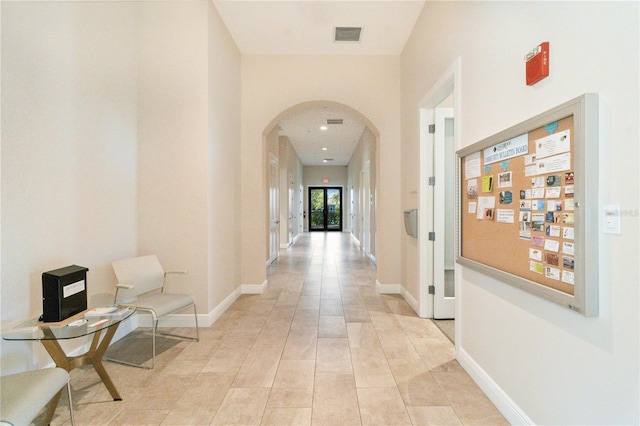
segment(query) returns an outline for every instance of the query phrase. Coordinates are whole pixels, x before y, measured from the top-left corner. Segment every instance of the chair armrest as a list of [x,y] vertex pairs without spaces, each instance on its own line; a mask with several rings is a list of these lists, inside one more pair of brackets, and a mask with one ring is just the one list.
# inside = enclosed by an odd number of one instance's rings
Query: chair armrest
[[185,274],[185,275],[189,273],[189,270],[185,270],[183,271],[165,271],[164,273],[165,277],[169,274]]
[[122,288],[123,289],[133,289],[134,287],[134,285],[126,284],[122,284],[118,283],[117,285],[116,283],[116,288],[118,289]]
[[115,286],[116,290],[113,301],[113,306],[117,306],[117,301],[118,293],[119,289],[132,289],[136,286],[133,285],[121,283],[117,283]]

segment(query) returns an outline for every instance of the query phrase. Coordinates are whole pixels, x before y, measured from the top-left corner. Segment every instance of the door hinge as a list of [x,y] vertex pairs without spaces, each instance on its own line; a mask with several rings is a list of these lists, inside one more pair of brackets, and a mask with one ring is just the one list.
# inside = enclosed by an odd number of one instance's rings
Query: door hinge
[[435,186],[436,179],[435,176],[431,176],[430,178],[429,176],[428,182],[430,186]]
[[428,127],[428,131],[430,134],[434,134],[436,129],[436,125],[434,124],[430,124]]
[[435,241],[435,232],[429,232],[428,237],[429,241]]
[[430,285],[428,288],[428,293],[432,295],[435,295],[435,287],[434,285]]

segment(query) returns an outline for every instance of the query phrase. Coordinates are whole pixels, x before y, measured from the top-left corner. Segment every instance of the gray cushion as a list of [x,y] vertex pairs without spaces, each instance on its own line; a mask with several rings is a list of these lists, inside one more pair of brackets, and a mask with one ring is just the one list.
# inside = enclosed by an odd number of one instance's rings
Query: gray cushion
[[4,376],[0,378],[0,420],[16,425],[28,425],[48,403],[69,381],[69,373],[61,368],[48,368]]

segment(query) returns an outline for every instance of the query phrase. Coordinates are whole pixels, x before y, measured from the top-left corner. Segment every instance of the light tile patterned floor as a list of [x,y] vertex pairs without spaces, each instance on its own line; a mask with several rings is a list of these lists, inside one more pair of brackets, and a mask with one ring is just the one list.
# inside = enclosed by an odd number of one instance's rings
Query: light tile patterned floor
[[[107,368],[124,400],[115,403],[90,367],[82,367],[71,372],[76,425],[429,425],[489,424],[506,425],[506,421],[455,360],[453,345],[431,321],[420,319],[401,297],[377,294],[375,287],[376,267],[358,250],[347,233],[302,234],[292,248],[284,250],[268,272],[269,286],[264,295],[243,295],[211,327],[201,330],[201,341],[196,343],[165,338],[154,370],[142,370],[107,362]],[[52,424],[69,424],[69,416],[63,398]],[[140,341],[131,336],[129,347]]]

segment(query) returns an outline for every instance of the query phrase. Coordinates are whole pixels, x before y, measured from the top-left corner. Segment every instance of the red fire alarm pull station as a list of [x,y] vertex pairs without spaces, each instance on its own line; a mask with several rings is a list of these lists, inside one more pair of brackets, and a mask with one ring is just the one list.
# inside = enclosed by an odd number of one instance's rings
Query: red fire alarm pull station
[[526,62],[526,84],[530,86],[535,84],[549,75],[549,42],[543,42],[527,54],[525,58]]

